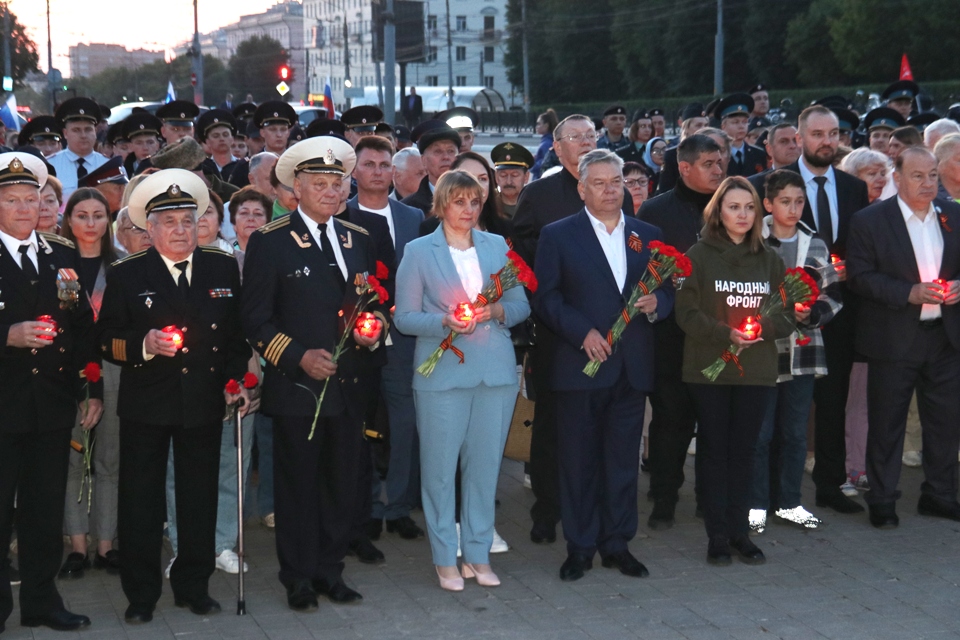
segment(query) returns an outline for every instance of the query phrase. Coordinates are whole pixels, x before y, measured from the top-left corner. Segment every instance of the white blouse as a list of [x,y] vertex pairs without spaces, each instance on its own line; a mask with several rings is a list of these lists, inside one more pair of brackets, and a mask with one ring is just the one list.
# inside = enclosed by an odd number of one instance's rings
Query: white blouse
[[460,250],[453,247],[449,247],[450,254],[463,287],[468,296],[468,301],[472,303],[480,293],[483,287],[484,282],[475,246],[465,250]]

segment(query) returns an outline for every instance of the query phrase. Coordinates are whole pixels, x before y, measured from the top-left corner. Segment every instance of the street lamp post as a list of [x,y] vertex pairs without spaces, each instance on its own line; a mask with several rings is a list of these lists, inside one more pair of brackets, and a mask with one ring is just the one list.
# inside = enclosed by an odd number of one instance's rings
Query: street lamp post
[[203,92],[204,90],[203,67],[203,63],[199,32],[198,27],[198,0],[193,0],[194,14],[194,32],[193,43],[189,53],[193,57],[192,67],[192,71],[196,78],[196,83],[194,87],[194,101],[196,105],[202,106],[204,102]]

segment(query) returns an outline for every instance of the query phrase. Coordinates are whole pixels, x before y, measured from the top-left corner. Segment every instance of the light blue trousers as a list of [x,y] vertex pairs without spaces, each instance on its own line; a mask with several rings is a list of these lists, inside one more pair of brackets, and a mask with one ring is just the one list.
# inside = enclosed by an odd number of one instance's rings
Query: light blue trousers
[[455,478],[458,456],[461,464],[461,543],[464,561],[487,565],[494,532],[495,497],[502,456],[517,397],[517,385],[489,387],[481,385],[475,388],[440,391],[414,391],[420,447],[423,510],[435,566],[452,566],[456,564],[457,538],[455,518]]

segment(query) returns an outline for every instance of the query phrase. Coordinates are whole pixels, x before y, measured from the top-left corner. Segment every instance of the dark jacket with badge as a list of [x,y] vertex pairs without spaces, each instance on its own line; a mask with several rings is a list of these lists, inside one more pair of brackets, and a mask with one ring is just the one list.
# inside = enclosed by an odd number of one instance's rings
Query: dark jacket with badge
[[[312,379],[299,365],[307,349],[323,349],[333,352],[359,300],[359,281],[376,271],[374,251],[368,231],[352,223],[331,218],[328,224],[334,225],[348,274],[343,294],[322,252],[299,212],[295,211],[260,228],[249,240],[244,265],[244,293],[241,313],[245,336],[266,362],[261,409],[269,416],[313,417],[325,382]],[[383,343],[389,327],[384,311],[389,303],[369,305],[366,309],[377,314],[383,325],[379,346],[374,350],[358,345],[350,338],[327,388],[321,411],[321,416],[335,416],[347,412],[358,422],[364,420],[365,396],[359,386],[364,372],[385,362],[386,352]]]
[[[0,404],[3,414],[0,424],[0,433],[21,433],[33,430],[48,431],[71,428],[75,422],[78,406],[87,396],[85,384],[79,373],[88,362],[100,363],[93,340],[94,318],[86,296],[80,291],[77,302],[66,309],[62,308],[58,296],[57,276],[60,269],[77,269],[77,253],[72,243],[52,234],[38,233],[38,278],[37,284],[31,284],[17,262],[0,242],[0,341]],[[10,328],[14,324],[35,319],[42,315],[51,315],[58,326],[53,343],[38,349],[17,348],[5,346]],[[91,398],[102,398],[102,381],[90,388]]]
[[[117,414],[121,418],[154,425],[196,427],[221,423],[225,410],[224,387],[230,378],[240,380],[247,369],[251,349],[243,339],[240,322],[240,276],[236,260],[222,250],[211,247],[199,247],[193,252],[191,280],[188,297],[184,300],[173,277],[156,248],[151,248],[115,262],[107,276],[107,285],[97,325],[99,347],[105,359],[122,366]],[[148,331],[176,326],[183,332],[183,347],[174,357],[156,356],[144,361],[143,344]]]

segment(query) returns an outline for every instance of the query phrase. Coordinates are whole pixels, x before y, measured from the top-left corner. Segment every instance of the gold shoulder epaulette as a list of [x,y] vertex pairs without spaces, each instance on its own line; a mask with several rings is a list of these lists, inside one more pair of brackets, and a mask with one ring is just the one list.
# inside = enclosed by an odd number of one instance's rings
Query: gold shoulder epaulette
[[366,235],[370,235],[369,234],[368,230],[360,226],[345,220],[337,219],[338,221],[349,229],[362,233]]
[[265,234],[284,227],[290,224],[290,215],[287,214],[259,228],[258,231]]
[[110,266],[115,266],[130,260],[144,256],[148,250],[142,250],[142,251],[128,255],[113,262]]
[[201,251],[208,253],[220,254],[229,257],[234,257],[230,253],[218,247],[210,246],[200,246]]
[[63,237],[58,235],[45,232],[37,232],[47,241],[54,242],[71,248],[75,248],[75,244],[71,241]]

